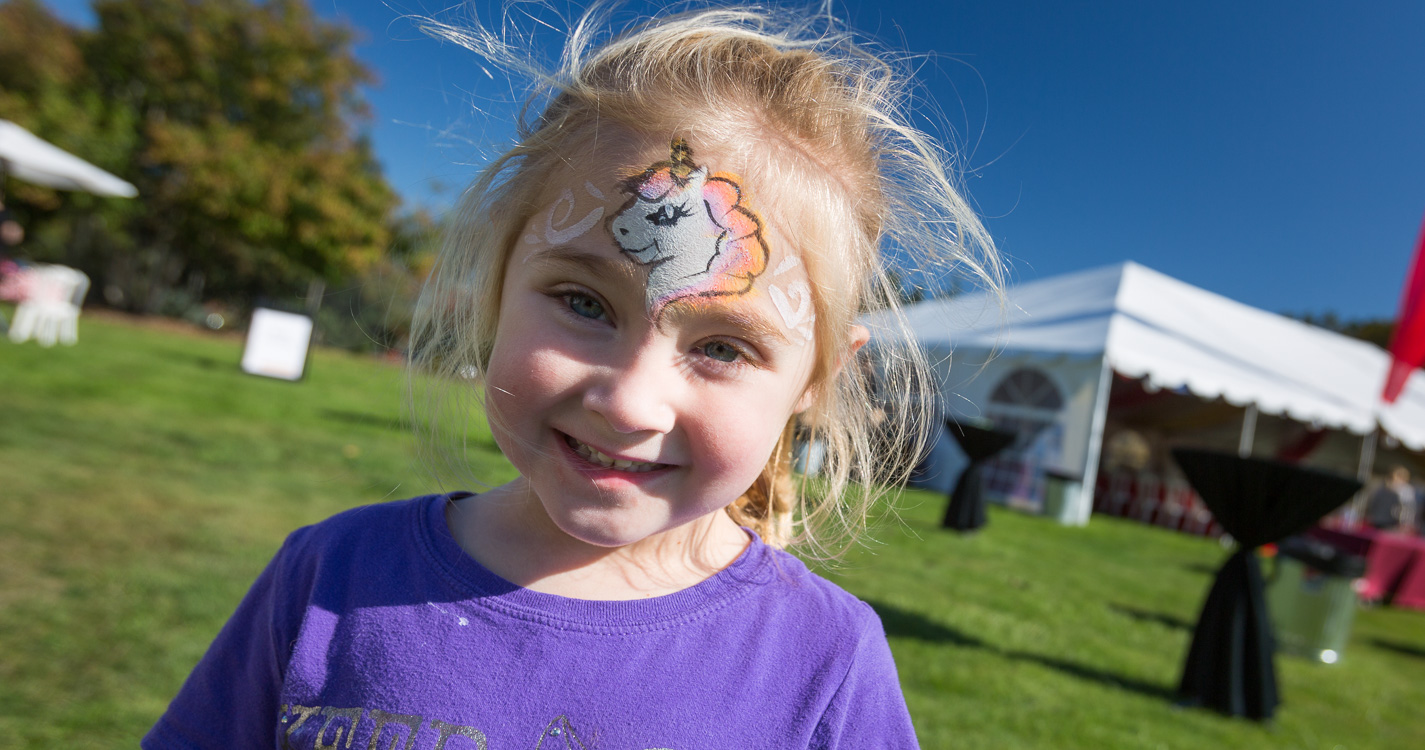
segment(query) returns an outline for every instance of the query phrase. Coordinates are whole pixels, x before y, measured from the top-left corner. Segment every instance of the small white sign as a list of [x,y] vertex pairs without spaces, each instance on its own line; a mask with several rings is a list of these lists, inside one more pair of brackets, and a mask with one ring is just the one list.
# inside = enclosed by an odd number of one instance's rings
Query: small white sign
[[313,320],[307,316],[257,307],[253,313],[241,362],[241,369],[247,373],[293,381],[299,380],[303,375],[313,330]]

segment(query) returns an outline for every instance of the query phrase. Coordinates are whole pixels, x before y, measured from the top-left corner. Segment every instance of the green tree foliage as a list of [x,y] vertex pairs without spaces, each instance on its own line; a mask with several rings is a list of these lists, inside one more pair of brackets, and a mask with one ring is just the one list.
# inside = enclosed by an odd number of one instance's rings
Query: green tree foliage
[[[373,78],[351,53],[352,31],[320,20],[298,0],[96,0],[97,29],[88,33],[63,26],[30,0],[14,0],[0,7],[0,61],[16,66],[0,80],[0,115],[35,127],[38,133],[64,147],[73,121],[96,135],[72,150],[135,183],[140,194],[129,207],[109,209],[103,220],[115,224],[101,251],[79,259],[85,270],[99,277],[109,302],[150,312],[212,298],[234,301],[290,294],[314,278],[336,280],[365,272],[383,258],[390,236],[388,220],[397,200],[378,169],[369,145],[352,127],[366,113],[357,88]],[[62,203],[83,200],[67,194],[33,206],[38,212],[52,209],[55,223],[65,220]],[[95,107],[67,120],[55,98]],[[20,17],[31,31],[8,33],[9,16]]]
[[357,351],[397,353],[405,349],[422,281],[428,274],[434,261],[441,229],[424,211],[401,214],[390,225],[392,236],[389,251],[382,259],[327,289],[323,305],[317,317],[318,343]]
[[[36,0],[16,0],[0,5],[0,116],[45,134],[61,148],[83,148],[91,161],[105,162],[112,167],[122,166],[130,144],[122,143],[123,130],[132,124],[119,107],[108,106],[91,87],[81,85],[87,67],[75,32],[50,15]],[[8,186],[11,197],[51,211],[62,202],[55,191],[12,181]],[[118,118],[117,127],[104,128],[108,114]]]
[[[14,0],[0,5],[0,118],[9,119],[107,170],[121,173],[127,168],[136,143],[134,113],[123,105],[105,101],[89,80],[80,36],[54,17],[35,0]],[[125,236],[118,230],[143,207],[124,201],[98,198],[84,193],[65,193],[10,179],[3,186],[5,199],[27,228],[26,254],[36,259],[65,262],[90,270],[101,267],[106,257],[130,249]]]

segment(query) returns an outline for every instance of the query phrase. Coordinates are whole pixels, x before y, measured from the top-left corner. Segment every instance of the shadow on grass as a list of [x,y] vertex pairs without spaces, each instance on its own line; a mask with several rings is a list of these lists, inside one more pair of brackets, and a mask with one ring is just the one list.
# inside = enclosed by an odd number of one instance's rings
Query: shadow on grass
[[1164,613],[1150,611],[1119,604],[1108,604],[1109,609],[1117,613],[1142,622],[1158,624],[1170,628],[1191,632],[1196,627],[1192,623]]
[[915,612],[874,600],[865,600],[880,616],[888,637],[897,638],[912,638],[930,643],[955,645],[959,647],[980,649],[1008,660],[1033,663],[1059,671],[1074,678],[1170,701],[1176,699],[1176,692],[1172,687],[1155,684],[1088,666],[1052,657],[1024,652],[1007,651]]
[[1009,659],[1034,663],[1054,669],[1076,678],[1097,683],[1109,687],[1125,690],[1168,701],[1177,700],[1177,693],[1174,688],[1156,684],[1056,658],[1041,655],[1019,652],[1005,652],[1004,656]]
[[375,414],[337,409],[321,409],[318,414],[324,419],[351,425],[370,427],[386,430],[404,431],[409,429],[409,423],[405,418],[399,417],[383,416]]
[[1369,641],[1372,646],[1399,654],[1421,659],[1425,659],[1425,647],[1377,638],[1373,638]]
[[240,371],[239,362],[235,360],[219,359],[215,357],[183,351],[167,352],[169,358],[178,360],[203,370],[223,370]]
[[1216,576],[1221,566],[1195,562],[1182,565],[1186,570],[1208,576]]
[[888,637],[912,638],[930,643],[948,643],[958,646],[980,648],[995,650],[983,641],[937,622],[921,614],[873,600],[866,601],[878,613]]

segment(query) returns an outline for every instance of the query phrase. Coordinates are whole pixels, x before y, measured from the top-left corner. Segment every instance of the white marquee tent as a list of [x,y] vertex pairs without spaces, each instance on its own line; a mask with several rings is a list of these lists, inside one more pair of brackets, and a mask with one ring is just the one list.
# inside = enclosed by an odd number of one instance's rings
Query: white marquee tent
[[[1417,369],[1397,403],[1387,407],[1378,403],[1390,356],[1371,344],[1239,303],[1130,262],[1017,285],[1008,290],[1004,306],[983,292],[909,305],[904,312],[916,336],[938,364],[944,408],[955,418],[983,417],[992,389],[1003,395],[1005,374],[1030,363],[1065,394],[1050,432],[1059,436],[1049,464],[1063,473],[1092,479],[1097,472],[1112,373],[1141,380],[1146,388],[1177,391],[1316,426],[1367,436],[1379,429],[1410,450],[1425,451],[1425,374]],[[1093,481],[1085,481],[1060,517],[1068,523],[1086,523],[1092,507]],[[938,446],[930,462],[945,464],[947,446]],[[877,337],[878,321],[873,317],[865,321]]]

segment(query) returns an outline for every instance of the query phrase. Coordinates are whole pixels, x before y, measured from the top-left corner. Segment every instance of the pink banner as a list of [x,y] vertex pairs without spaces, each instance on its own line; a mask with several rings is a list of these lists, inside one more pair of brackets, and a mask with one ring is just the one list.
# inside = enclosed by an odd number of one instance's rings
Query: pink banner
[[1401,392],[1412,371],[1425,363],[1425,224],[1422,229],[1408,273],[1402,295],[1396,326],[1391,343],[1392,364],[1382,394],[1382,399],[1387,403],[1393,403]]

